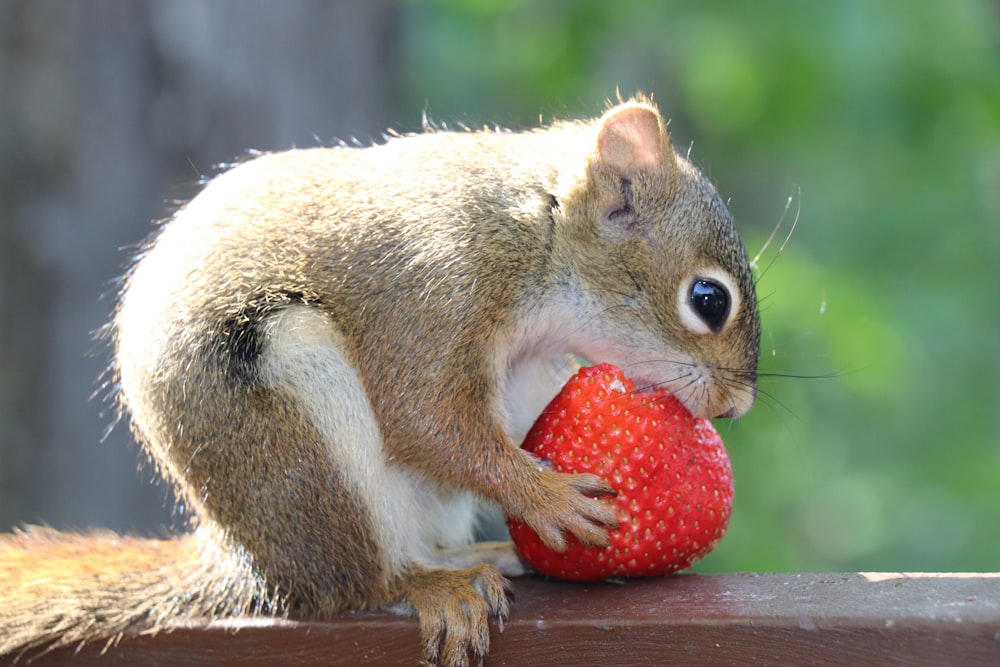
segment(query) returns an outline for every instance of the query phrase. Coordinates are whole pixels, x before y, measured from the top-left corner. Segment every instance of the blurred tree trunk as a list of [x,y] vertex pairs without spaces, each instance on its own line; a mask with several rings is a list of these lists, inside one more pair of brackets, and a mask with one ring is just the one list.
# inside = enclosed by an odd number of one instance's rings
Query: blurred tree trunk
[[248,148],[270,150],[329,143],[340,137],[371,137],[390,124],[386,109],[396,65],[398,14],[391,0],[274,3],[263,0],[174,0],[167,2],[120,0],[68,3],[57,0],[0,0],[0,531],[24,521],[44,521],[58,527],[99,525],[140,530],[170,521],[168,493],[148,484],[155,473],[148,464],[136,474],[138,455],[124,422],[99,442],[114,413],[104,399],[109,387],[88,401],[108,360],[107,346],[91,339],[113,310],[116,278],[158,219],[196,191],[196,182],[217,172],[213,165],[240,158]]

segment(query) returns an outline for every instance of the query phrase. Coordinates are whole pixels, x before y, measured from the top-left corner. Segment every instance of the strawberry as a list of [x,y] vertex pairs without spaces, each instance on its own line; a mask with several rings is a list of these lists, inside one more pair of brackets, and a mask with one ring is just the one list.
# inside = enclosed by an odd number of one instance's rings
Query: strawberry
[[722,537],[730,516],[733,491],[732,471],[724,445],[710,421],[692,416],[675,397],[662,390],[636,392],[634,385],[616,366],[604,364],[581,369],[549,404],[530,430],[522,447],[551,463],[555,471],[593,473],[607,480],[618,494],[606,500],[615,504],[620,527],[609,532],[611,543],[607,548],[584,547],[569,533],[567,551],[560,553],[547,548],[529,526],[513,516],[506,519],[511,536],[523,558],[540,574],[571,580],[592,581],[624,577],[658,576],[686,568],[712,550]]

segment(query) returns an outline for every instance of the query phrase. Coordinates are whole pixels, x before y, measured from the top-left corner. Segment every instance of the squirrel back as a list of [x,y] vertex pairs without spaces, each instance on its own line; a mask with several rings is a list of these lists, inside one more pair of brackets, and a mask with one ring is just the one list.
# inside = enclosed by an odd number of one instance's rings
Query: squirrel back
[[[651,101],[641,98],[614,106],[598,120],[565,122],[534,131],[425,132],[364,149],[318,148],[261,155],[217,177],[158,233],[129,272],[113,324],[114,372],[135,434],[200,526],[191,536],[161,543],[109,536],[72,537],[39,528],[0,539],[0,651],[55,642],[63,643],[168,626],[178,619],[296,608],[315,616],[351,609],[392,608],[415,613],[421,619],[424,660],[450,666],[487,653],[489,617],[505,617],[509,584],[501,577],[524,572],[510,544],[471,544],[477,515],[488,504],[525,520],[551,548],[564,549],[567,532],[585,544],[604,545],[616,515],[599,497],[611,490],[600,477],[552,472],[516,446],[516,438],[568,377],[576,359],[616,363],[642,386],[665,385],[697,416],[737,416],[749,409],[755,398],[759,327],[753,280],[742,241],[715,189],[671,144],[665,121]],[[51,550],[50,567],[32,564]]]

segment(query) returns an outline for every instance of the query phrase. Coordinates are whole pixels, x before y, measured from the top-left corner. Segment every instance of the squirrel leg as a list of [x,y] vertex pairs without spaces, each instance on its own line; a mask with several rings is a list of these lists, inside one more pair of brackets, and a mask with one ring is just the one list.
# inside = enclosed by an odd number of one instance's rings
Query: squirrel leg
[[471,544],[467,546],[438,550],[436,561],[440,566],[449,569],[463,569],[470,568],[477,564],[486,563],[493,565],[501,573],[506,577],[516,577],[524,575],[532,571],[527,564],[521,559],[513,543],[509,541],[485,541]]
[[[484,657],[489,645],[489,617],[505,618],[508,612],[508,583],[494,566],[482,562],[491,556],[512,561],[512,547],[457,547],[439,552],[439,545],[464,545],[471,540],[477,506],[467,494],[439,487],[423,476],[391,464],[384,455],[382,436],[363,384],[348,356],[347,346],[332,320],[318,309],[295,305],[275,314],[268,324],[269,339],[260,364],[263,378],[272,391],[302,412],[323,446],[317,447],[328,460],[313,463],[331,468],[334,461],[339,482],[322,499],[314,498],[301,509],[313,521],[315,507],[351,501],[351,513],[363,522],[372,562],[366,565],[354,563],[352,570],[377,572],[376,581],[368,582],[374,594],[364,607],[382,606],[415,613],[420,621],[424,658],[426,662],[451,667],[467,664],[468,655]],[[328,556],[331,566],[344,566],[335,552]],[[355,545],[353,556],[366,557]],[[451,554],[451,559],[438,557],[441,553]]]

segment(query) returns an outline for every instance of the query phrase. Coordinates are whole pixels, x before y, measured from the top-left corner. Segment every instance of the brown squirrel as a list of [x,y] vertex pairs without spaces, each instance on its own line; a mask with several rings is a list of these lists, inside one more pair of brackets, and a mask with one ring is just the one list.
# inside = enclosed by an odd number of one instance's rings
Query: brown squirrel
[[169,627],[179,621],[236,614],[299,612],[317,617],[351,609],[393,608],[419,617],[424,661],[453,667],[487,654],[490,618],[508,615],[508,577],[525,572],[510,543],[472,543],[478,511],[489,503],[528,522],[551,548],[564,548],[566,530],[588,545],[605,545],[616,515],[599,497],[611,489],[592,475],[556,473],[520,449],[511,434],[522,433],[569,376],[576,360],[615,362],[642,386],[666,386],[699,417],[739,417],[754,403],[760,333],[753,278],[741,239],[715,189],[671,144],[665,120],[649,98],[638,97],[611,107],[597,120],[561,122],[531,132],[428,130],[365,148],[317,148],[260,155],[216,177],[160,230],[128,273],[112,325],[118,400],[136,435],[197,525],[189,535],[163,541],[102,534],[72,535],[35,527],[0,537],[0,654]]

